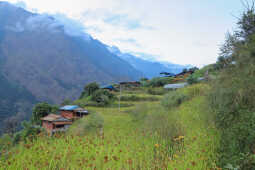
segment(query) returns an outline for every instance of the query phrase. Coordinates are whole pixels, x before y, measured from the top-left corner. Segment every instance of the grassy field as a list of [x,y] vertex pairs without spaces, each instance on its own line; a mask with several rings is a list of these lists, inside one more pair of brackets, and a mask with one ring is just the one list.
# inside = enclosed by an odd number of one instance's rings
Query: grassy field
[[[122,103],[134,104],[129,107],[111,107],[88,107],[87,109],[94,114],[97,113],[103,120],[103,127],[95,131],[87,132],[85,126],[88,116],[75,123],[65,135],[58,135],[54,137],[39,136],[37,140],[19,144],[10,151],[6,151],[0,159],[0,169],[6,170],[11,169],[76,169],[175,169],[194,170],[217,169],[215,162],[217,159],[216,150],[218,146],[219,134],[210,120],[210,111],[207,106],[205,95],[198,93],[190,93],[194,88],[190,90],[184,89],[183,91],[192,97],[177,107],[173,108],[165,108],[161,105],[160,100],[163,96],[156,96],[158,100],[152,101],[127,101]],[[141,98],[156,98],[155,95],[143,94],[140,90],[138,96]],[[123,95],[131,95],[129,92]],[[97,123],[96,121],[90,124]]]

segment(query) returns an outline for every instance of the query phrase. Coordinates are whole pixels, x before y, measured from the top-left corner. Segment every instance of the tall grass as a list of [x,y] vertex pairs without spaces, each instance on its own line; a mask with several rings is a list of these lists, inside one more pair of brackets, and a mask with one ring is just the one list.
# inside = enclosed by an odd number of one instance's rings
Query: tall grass
[[[207,108],[207,104],[204,96],[199,95],[195,95],[192,99],[183,103],[177,108],[168,109],[161,106],[159,102],[139,102],[139,104],[133,102],[136,106],[118,109],[118,108],[106,108],[88,107],[93,112],[103,113],[98,117],[90,118],[86,117],[73,125],[68,134],[62,135],[58,135],[52,138],[40,135],[36,141],[25,143],[21,143],[16,147],[2,154],[0,161],[0,169],[6,170],[11,169],[95,169],[186,169],[202,170],[207,169],[216,168],[215,162],[217,158],[215,151],[218,146],[218,133],[213,124],[207,119],[210,112]],[[79,132],[92,123],[88,122],[97,122],[94,127],[100,127],[102,133],[85,133],[85,136]],[[103,127],[101,126],[102,121],[97,121],[104,119]]]

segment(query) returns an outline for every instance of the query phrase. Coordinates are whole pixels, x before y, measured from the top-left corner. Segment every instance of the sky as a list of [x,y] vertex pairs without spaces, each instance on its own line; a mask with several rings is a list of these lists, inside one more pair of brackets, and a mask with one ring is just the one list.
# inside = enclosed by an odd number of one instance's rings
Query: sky
[[237,20],[236,17],[240,16],[244,8],[240,0],[70,0],[26,0],[22,1],[16,0],[6,0],[12,3],[15,3],[34,12],[54,14],[65,15],[80,22],[84,25],[85,31],[90,34],[93,38],[97,39],[110,46],[117,46],[121,51],[136,54],[143,54],[143,57],[149,56],[153,56],[155,60],[164,61],[179,64],[189,64],[200,67],[209,64],[214,63],[217,59],[219,51],[219,47],[224,41],[226,32],[235,29]]

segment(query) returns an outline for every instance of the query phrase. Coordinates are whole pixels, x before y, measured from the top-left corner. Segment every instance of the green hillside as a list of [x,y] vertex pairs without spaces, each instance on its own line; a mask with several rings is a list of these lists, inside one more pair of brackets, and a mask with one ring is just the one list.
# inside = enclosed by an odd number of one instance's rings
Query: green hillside
[[[68,169],[100,169],[113,170],[118,169],[159,170],[163,169],[178,170],[255,170],[255,65],[255,1],[251,6],[248,5],[238,20],[237,29],[232,33],[227,34],[225,42],[221,47],[219,57],[216,63],[208,65],[200,69],[191,68],[173,77],[156,77],[151,79],[143,78],[138,82],[123,82],[102,88],[95,82],[86,85],[77,100],[73,101],[65,100],[61,105],[79,105],[63,107],[59,109],[69,116],[66,110],[75,110],[70,119],[56,115],[50,113],[56,113],[59,107],[45,103],[39,103],[34,107],[30,122],[22,122],[22,130],[5,134],[0,137],[0,170],[33,169],[40,169],[44,170],[53,169],[61,170]],[[2,100],[11,96],[21,95],[26,99],[32,98],[21,87],[8,84],[8,80],[1,78],[1,85],[11,92],[5,94],[6,90],[0,92],[6,95]],[[61,130],[68,125],[72,124],[66,131],[53,134],[52,128],[54,123],[61,126]],[[42,116],[44,120],[52,123],[43,122],[44,130],[41,126]],[[87,115],[80,119],[77,113]]]
[[[130,102],[122,102],[135,105],[130,107],[122,107],[119,111],[118,107],[87,107],[92,114],[75,123],[64,136],[60,135],[52,138],[41,136],[35,141],[20,144],[14,148],[9,152],[7,157],[3,157],[1,160],[2,169],[14,169],[21,168],[35,169],[39,168],[46,169],[167,169],[165,168],[174,169],[206,169],[215,168],[216,156],[216,151],[219,141],[218,133],[213,124],[207,117],[212,113],[207,109],[207,105],[204,94],[207,85],[200,84],[179,91],[189,97],[186,101],[178,107],[168,108],[163,107],[159,101],[149,102],[150,101]],[[103,128],[95,131],[88,131],[88,120],[96,125],[98,121],[99,117],[104,120]],[[139,90],[140,96],[155,97],[146,93],[145,91]],[[91,117],[96,113],[100,114],[93,119]],[[162,99],[164,96],[156,96]]]

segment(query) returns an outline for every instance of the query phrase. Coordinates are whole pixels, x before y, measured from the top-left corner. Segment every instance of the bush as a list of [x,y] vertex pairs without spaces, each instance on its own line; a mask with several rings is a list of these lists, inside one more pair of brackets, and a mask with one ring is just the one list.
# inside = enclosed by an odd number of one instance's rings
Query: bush
[[134,110],[128,111],[128,112],[134,122],[136,122],[140,125],[139,128],[141,130],[146,134],[149,135],[153,135],[153,139],[155,143],[159,144],[164,143],[165,146],[164,149],[167,152],[168,156],[172,156],[174,150],[173,147],[175,144],[172,140],[177,136],[179,136],[184,133],[182,133],[182,129],[179,123],[177,123],[177,116],[175,113],[171,113],[171,115],[167,114],[166,110],[161,107],[151,108],[150,105],[146,105],[142,104],[144,105],[137,105]]
[[77,121],[71,126],[69,130],[68,129],[69,134],[86,135],[89,133],[95,134],[93,133],[103,128],[104,122],[104,118],[98,113],[90,113],[90,114],[82,119],[81,119]]
[[12,145],[11,146],[12,142],[12,138],[9,134],[5,134],[1,136],[0,139],[0,153],[4,150],[8,150]]
[[190,98],[192,98],[198,96],[206,95],[208,94],[210,90],[210,86],[206,84],[194,84],[196,85],[189,86],[179,90],[181,91]]
[[170,92],[164,96],[165,97],[161,100],[161,104],[165,107],[167,108],[176,107],[178,106],[186,100],[188,99],[188,96],[183,93],[180,91],[172,91]]
[[155,95],[162,95],[166,93],[166,90],[163,88],[149,88],[147,91],[148,94]]
[[157,77],[155,78],[154,78],[149,81],[144,85],[147,87],[161,87],[167,84],[170,84],[173,80],[173,78],[169,77]]
[[221,49],[221,53],[218,61],[220,72],[218,78],[212,84],[212,90],[208,100],[212,109],[214,110],[215,116],[215,122],[217,127],[221,132],[221,140],[220,142],[221,146],[219,152],[219,165],[223,167],[227,165],[235,167],[239,167],[239,169],[255,169],[255,159],[254,155],[255,151],[255,137],[254,133],[255,125],[255,107],[254,103],[255,99],[255,41],[255,24],[254,20],[255,16],[255,10],[253,4],[251,7],[247,7],[247,11],[243,12],[241,17],[239,18],[238,25],[239,30],[235,30],[233,35],[227,33],[227,38]]
[[92,94],[91,99],[93,101],[101,104],[102,105],[108,105],[111,101],[111,100],[115,99],[115,95],[114,97],[113,93],[109,92],[108,90],[100,89],[96,91]]
[[142,97],[135,95],[124,95],[126,96],[121,96],[121,101],[158,101],[159,99],[157,97],[151,96],[146,97]]
[[197,77],[193,74],[191,74],[187,79],[188,84],[191,84],[189,85],[193,84],[198,83],[198,77]]
[[89,97],[85,98],[79,99],[73,102],[74,105],[77,105],[83,108],[88,105],[88,104],[91,99],[91,97]]
[[43,102],[44,103],[39,103],[35,105],[32,112],[32,116],[31,120],[33,124],[40,125],[41,125],[41,121],[40,118],[44,117],[53,112],[57,112],[58,110],[58,106],[54,105],[51,105],[47,103]]
[[148,105],[137,105],[134,110],[130,111],[129,113],[132,118],[133,121],[143,121],[147,115],[147,111],[149,110],[147,106]]
[[95,82],[87,84],[84,88],[84,91],[82,93],[80,97],[80,99],[86,97],[93,95],[93,93],[100,89],[99,85]]

